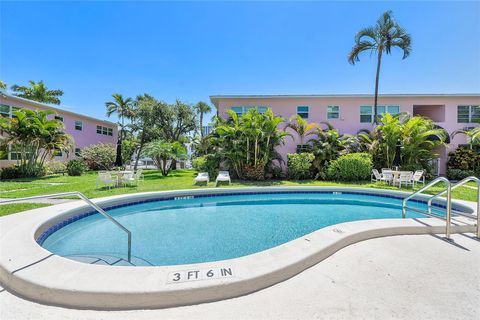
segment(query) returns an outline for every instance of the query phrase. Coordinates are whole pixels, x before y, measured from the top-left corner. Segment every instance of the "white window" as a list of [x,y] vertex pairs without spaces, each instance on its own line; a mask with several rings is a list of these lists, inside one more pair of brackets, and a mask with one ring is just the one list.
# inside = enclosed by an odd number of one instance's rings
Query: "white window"
[[10,117],[10,106],[8,105],[1,104],[0,107],[0,116],[7,117],[7,118]]
[[238,115],[236,116],[240,116],[247,112],[247,111],[251,109],[255,109],[260,113],[264,113],[267,111],[268,107],[264,106],[232,106],[231,109],[233,111]]
[[327,119],[339,119],[339,106],[328,106],[327,109]]
[[480,123],[480,106],[470,105],[465,105],[461,106],[457,106],[457,122],[460,123]]
[[83,131],[83,122],[81,121],[75,121],[75,130],[82,131]]
[[113,135],[113,130],[114,129],[105,127],[98,125],[96,127],[96,133],[99,134],[111,136]]
[[79,148],[75,148],[75,156],[80,157],[81,153],[81,149]]
[[308,119],[309,117],[309,106],[297,106],[297,115],[304,119]]
[[[363,123],[372,123],[373,121],[373,115],[374,111],[372,106],[360,106],[360,122]],[[378,115],[381,119],[382,114],[389,113],[393,115],[397,115],[400,111],[400,107],[398,106],[391,105],[389,106],[377,106],[377,111]]]

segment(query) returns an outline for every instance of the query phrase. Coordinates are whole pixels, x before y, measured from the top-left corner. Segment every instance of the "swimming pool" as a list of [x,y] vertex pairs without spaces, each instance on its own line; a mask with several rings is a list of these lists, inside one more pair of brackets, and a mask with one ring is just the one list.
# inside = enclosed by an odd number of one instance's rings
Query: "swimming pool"
[[[126,205],[106,210],[116,219],[133,233],[132,254],[136,265],[154,265],[158,266],[199,263],[223,260],[240,257],[273,248],[327,226],[350,221],[376,219],[401,218],[402,196],[371,194],[355,192],[304,192],[278,192],[189,196],[171,198]],[[92,212],[85,215],[78,219],[73,218],[43,233],[37,241],[46,249],[60,256],[80,260],[79,257],[125,257],[125,234],[103,216]],[[426,204],[422,202],[412,202],[414,207],[426,209]],[[418,213],[408,212],[407,217],[414,218],[425,217]],[[440,215],[444,214],[444,209],[437,207],[433,210]]]

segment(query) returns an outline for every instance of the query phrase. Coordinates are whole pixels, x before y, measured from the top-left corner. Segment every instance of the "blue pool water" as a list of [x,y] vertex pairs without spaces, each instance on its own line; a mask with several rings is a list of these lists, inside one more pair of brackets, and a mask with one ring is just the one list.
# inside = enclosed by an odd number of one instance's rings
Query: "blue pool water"
[[[389,198],[370,195],[348,194],[302,193],[286,194],[265,194],[217,196],[149,202],[116,208],[107,211],[132,232],[132,255],[148,264],[157,265],[171,265],[206,262],[239,257],[268,249],[287,242],[324,227],[338,223],[357,220],[391,218],[401,218],[401,199]],[[99,214],[93,214],[63,227],[46,238],[42,245],[49,251],[62,256],[89,255],[108,255],[121,257],[126,255],[126,234]],[[427,205],[420,203],[410,203],[415,207],[425,209]],[[423,217],[419,213],[408,212],[408,217]]]

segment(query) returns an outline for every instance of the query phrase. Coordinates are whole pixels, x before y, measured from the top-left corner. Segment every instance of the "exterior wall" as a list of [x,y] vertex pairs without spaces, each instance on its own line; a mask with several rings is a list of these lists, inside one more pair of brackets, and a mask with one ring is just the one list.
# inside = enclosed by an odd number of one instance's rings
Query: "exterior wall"
[[[356,96],[342,96],[266,96],[240,97],[216,96],[210,97],[217,108],[218,114],[224,118],[228,117],[227,111],[233,106],[266,106],[272,108],[273,112],[287,120],[297,113],[296,106],[309,106],[309,116],[307,121],[318,123],[328,121],[340,132],[355,135],[361,129],[374,129],[372,124],[360,122],[360,106],[373,106],[373,96],[362,95]],[[438,119],[446,119],[436,123],[450,133],[468,126],[478,126],[478,124],[457,123],[457,105],[480,105],[480,95],[468,95],[464,96],[456,95],[400,95],[392,96],[379,96],[378,105],[392,105],[400,107],[400,112],[406,112],[413,115],[413,106],[437,106],[445,111],[444,117],[438,114],[439,110],[428,110]],[[445,175],[447,156],[448,152],[455,150],[458,145],[467,143],[466,137],[462,135],[457,135],[446,149],[437,151],[440,158],[440,173]],[[286,153],[294,153],[299,142],[298,135],[292,138],[287,138],[285,146],[280,147],[279,151],[286,160]],[[341,107],[339,119],[327,119],[327,109],[329,105]]]
[[[10,96],[0,93],[0,104],[23,108],[28,108],[34,110],[52,110],[59,116],[63,117],[65,130],[74,140],[72,151],[68,155],[64,154],[51,160],[66,161],[77,158],[75,155],[75,148],[83,148],[90,145],[98,143],[108,143],[116,146],[118,134],[117,125],[114,123],[97,119],[46,105],[37,102]],[[97,125],[112,129],[112,136],[100,134],[96,133]],[[14,160],[0,160],[0,168],[10,166],[17,162]],[[83,130],[81,131],[75,129],[75,121],[82,121],[83,125]],[[55,115],[50,116],[52,119]]]

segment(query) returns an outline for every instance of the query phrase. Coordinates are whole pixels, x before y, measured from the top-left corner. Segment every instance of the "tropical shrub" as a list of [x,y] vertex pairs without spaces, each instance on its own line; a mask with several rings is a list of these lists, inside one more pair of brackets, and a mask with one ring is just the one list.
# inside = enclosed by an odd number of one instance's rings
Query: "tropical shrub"
[[475,176],[480,177],[480,172],[476,172],[472,170],[454,169],[449,169],[451,168],[447,169],[447,178],[453,180],[461,180],[470,176]]
[[342,135],[330,124],[328,122],[324,122],[328,129],[324,130],[318,126],[315,132],[316,138],[313,138],[308,141],[312,146],[312,153],[314,154],[315,158],[312,164],[314,169],[316,179],[321,178],[325,178],[325,172],[329,162],[332,160],[336,159],[341,155],[354,151],[356,147],[357,141],[354,137],[346,134]]
[[330,162],[326,172],[327,178],[332,180],[339,181],[359,181],[368,179],[370,176],[373,168],[372,159],[371,155],[367,153],[349,153],[341,156],[337,159]]
[[449,158],[447,164],[447,168],[450,169],[471,170],[475,170],[478,166],[480,169],[480,154],[473,150],[464,148],[457,148],[456,150],[448,154]]
[[71,148],[72,141],[70,136],[64,132],[64,127],[62,122],[55,119],[50,119],[47,117],[55,113],[50,110],[44,110],[36,111],[28,109],[21,109],[14,112],[14,117],[10,118],[0,117],[0,130],[2,134],[0,137],[0,147],[3,151],[6,147],[11,147],[12,151],[16,152],[18,169],[12,169],[24,177],[33,177],[45,174],[44,164],[47,159],[52,159],[56,152],[61,151],[68,154]]
[[15,165],[15,166],[3,168],[0,172],[0,180],[7,180],[20,178],[33,177],[40,177],[45,176],[47,172],[46,171],[45,167],[38,165],[37,166],[33,168],[29,168],[27,172],[25,167],[17,165]]
[[156,140],[149,143],[145,146],[143,154],[153,159],[154,163],[160,170],[163,176],[167,176],[173,167],[172,164],[174,160],[185,159],[187,151],[185,147],[180,143],[176,141],[172,143],[161,140]]
[[219,171],[219,161],[217,156],[213,154],[210,154],[203,156],[193,159],[192,164],[193,168],[198,172],[208,172],[209,176],[213,178],[217,176]]
[[311,169],[312,167],[312,163],[315,157],[312,153],[297,153],[293,154],[288,154],[288,159],[287,163],[288,167],[288,174],[289,178],[297,180],[306,179],[312,178],[312,173]]
[[393,115],[386,113],[381,117],[379,125],[375,127],[374,131],[363,130],[357,134],[360,150],[369,152],[372,156],[375,168],[393,167],[393,162],[395,155],[397,142],[400,141],[402,146],[400,155],[401,161],[401,167],[416,166],[427,170],[428,171],[431,165],[431,161],[437,157],[434,151],[435,148],[445,145],[445,140],[448,135],[443,129],[437,127],[434,122],[428,119],[418,116],[411,117],[404,113]]
[[111,144],[100,143],[84,147],[81,151],[80,155],[84,162],[87,167],[91,170],[111,170],[114,166],[116,155],[116,148]]
[[78,160],[72,160],[67,163],[66,168],[67,172],[69,176],[80,176],[85,172],[86,168],[85,164],[82,161]]
[[280,117],[275,116],[269,107],[265,113],[261,113],[255,109],[251,109],[240,117],[231,110],[228,111],[231,119],[225,120],[217,117],[213,133],[209,138],[211,142],[215,147],[218,154],[221,154],[222,158],[235,175],[242,179],[253,179],[264,178],[266,171],[273,170],[272,162],[276,160],[281,163],[282,159],[275,149],[278,146],[284,144],[284,138],[290,134],[278,129],[278,125],[284,120]]
[[47,175],[48,174],[57,174],[66,172],[66,166],[64,162],[58,161],[50,161],[45,163],[45,167]]

